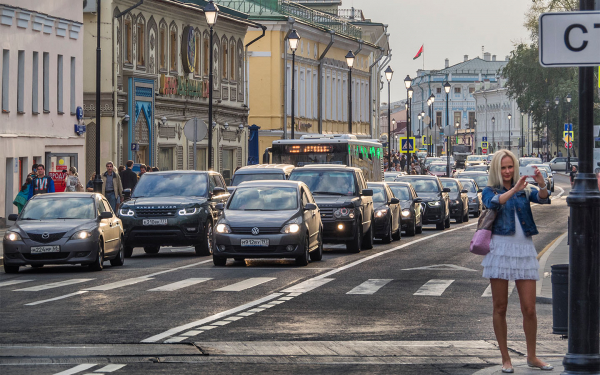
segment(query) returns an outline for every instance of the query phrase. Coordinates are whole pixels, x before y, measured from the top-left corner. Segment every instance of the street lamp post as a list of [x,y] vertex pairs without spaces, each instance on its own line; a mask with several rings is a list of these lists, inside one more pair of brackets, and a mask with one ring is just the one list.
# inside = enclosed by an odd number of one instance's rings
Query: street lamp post
[[495,134],[495,117],[492,117],[491,122],[492,120],[492,132],[493,136],[492,147],[492,152],[494,152],[496,151]]
[[97,33],[96,37],[97,41],[96,66],[96,140],[95,149],[96,157],[96,161],[95,165],[96,169],[96,176],[93,185],[95,193],[102,193],[102,186],[103,182],[101,178],[100,169],[100,141],[101,123],[100,110],[101,102],[100,104],[101,78],[101,47],[100,43],[101,27],[101,0],[97,0]]
[[508,119],[508,149],[510,152],[511,148],[511,122],[512,114],[510,113],[507,115]]
[[[548,123],[549,119],[548,118],[550,108],[550,100],[546,99],[545,103],[547,115],[546,116],[546,132],[545,130],[546,138],[546,156],[548,152],[549,140],[548,127]],[[546,159],[545,161],[547,161]]]
[[[394,119],[392,119],[392,127],[395,131],[396,127],[396,120]],[[390,139],[389,142],[391,141],[391,136],[389,132],[388,137]],[[396,136],[396,140],[398,138],[397,134]],[[396,150],[398,150],[398,148],[396,145]],[[389,150],[388,151],[389,153]]]
[[[407,91],[407,145],[409,144],[411,131],[411,104],[413,92],[412,86],[412,80],[408,74],[404,80]],[[411,157],[410,150],[407,150],[407,168],[410,168],[411,161]]]
[[473,139],[473,145],[472,149],[476,150],[475,151],[474,154],[478,154],[477,138],[476,133],[477,135],[477,119],[474,119],[473,122],[475,124],[473,124],[475,132],[475,135]]
[[[570,107],[571,99],[572,99],[570,94],[568,94],[566,98],[567,104],[567,123],[571,124],[570,123]],[[566,169],[566,173],[568,173],[570,168],[570,157],[571,153],[570,152],[570,148],[567,148],[568,157],[567,160]],[[569,141],[572,141],[570,138]]]
[[419,124],[419,126],[418,124],[419,136],[421,131],[420,130],[422,121],[422,117],[421,113],[418,113],[418,116],[417,116]]
[[447,80],[444,85],[444,89],[446,94],[446,127],[448,134],[444,134],[446,135],[446,148],[447,168],[447,177],[450,177],[450,140],[449,113],[449,94],[451,87],[451,86]]
[[424,134],[423,124],[425,119],[425,115],[424,111],[421,111],[420,116],[421,114],[421,119],[420,123],[419,134],[421,137],[421,142],[420,140],[421,146],[421,147],[423,146],[422,139],[424,138],[422,138]]
[[520,114],[521,118],[521,127],[520,131],[521,135],[520,140],[520,151],[521,157],[524,157],[524,153],[523,151],[525,143],[523,128],[524,113],[521,110]]
[[[431,94],[427,101],[429,114],[429,121],[430,121],[428,125],[429,129],[431,130],[434,125],[433,124],[433,104],[435,100],[435,98],[434,94]],[[428,148],[429,148],[429,155],[432,156],[433,154],[433,143],[431,139],[431,131],[429,131],[429,140],[430,144]]]
[[210,27],[209,40],[210,45],[209,50],[209,95],[208,124],[208,148],[207,152],[208,156],[208,169],[213,170],[213,153],[212,149],[213,139],[213,132],[212,130],[213,118],[212,110],[213,102],[213,29],[218,17],[219,7],[210,0],[203,9],[208,26]]
[[[345,56],[347,64],[349,69],[348,84],[349,89],[348,90],[348,126],[349,134],[352,134],[352,68],[354,63],[355,57],[354,53],[350,50],[346,56]],[[388,136],[389,139],[389,133]]]
[[292,29],[288,36],[288,40],[290,48],[292,52],[292,56],[291,85],[291,139],[295,139],[295,54],[298,44],[300,40],[300,36],[295,29]]
[[559,107],[560,99],[557,95],[554,100],[556,107],[556,137],[555,135],[556,143],[556,154],[558,157],[559,145],[559,125],[560,121],[559,112]]
[[[388,84],[388,156],[391,161],[390,145],[392,141],[391,132],[391,107],[390,98],[391,96],[390,85],[393,74],[393,72],[392,68],[388,65],[387,69],[385,70],[385,74]],[[388,165],[388,170],[390,170],[391,166],[389,162]]]

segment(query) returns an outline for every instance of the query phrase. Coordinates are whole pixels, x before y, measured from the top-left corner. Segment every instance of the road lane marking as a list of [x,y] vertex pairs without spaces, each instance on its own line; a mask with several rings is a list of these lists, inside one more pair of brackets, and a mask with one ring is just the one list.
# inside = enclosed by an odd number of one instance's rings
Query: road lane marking
[[167,273],[179,270],[193,267],[199,265],[209,263],[214,261],[210,259],[208,260],[207,260],[191,264],[184,266],[173,268],[147,275],[144,277],[152,277],[166,273]]
[[284,290],[283,293],[304,293],[315,289],[335,279],[331,278],[313,278],[308,280],[307,280]]
[[98,364],[82,364],[74,367],[70,369],[54,374],[55,375],[69,375],[76,374],[76,373],[84,371],[93,367],[97,365]]
[[370,279],[357,286],[345,294],[373,295],[376,292],[381,288],[393,280],[394,279]]
[[18,284],[20,283],[31,282],[35,280],[8,280],[10,281],[0,282],[0,287],[1,287]]
[[211,278],[190,278],[188,279],[187,279],[176,282],[159,287],[148,290],[150,291],[173,291],[190,286],[207,281],[213,279]]
[[558,186],[555,186],[555,188],[557,188],[561,190],[561,192],[555,196],[557,197],[555,198],[561,198],[561,197],[565,192],[566,191],[562,188]]
[[135,284],[140,283],[145,281],[154,280],[146,276],[141,277],[132,278],[119,281],[94,287],[83,289],[89,291],[106,291],[118,288]]
[[94,371],[94,372],[99,373],[104,373],[113,372],[122,368],[126,366],[125,364],[110,364],[106,366]]
[[448,280],[432,279],[422,286],[418,291],[413,294],[416,296],[441,296],[446,289],[450,286],[454,280]]
[[[189,330],[210,322],[213,322],[224,317],[235,314],[239,312],[277,298],[283,295],[280,293],[274,293],[265,297],[234,308],[213,315],[196,321],[170,329],[164,332],[145,339],[140,342],[145,343],[149,343],[156,342],[165,338],[172,336],[181,332]],[[207,329],[204,326],[203,329]]]
[[234,284],[215,290],[216,291],[226,291],[237,292],[251,288],[256,286],[276,279],[277,278],[263,277],[258,277],[254,278],[250,278]]
[[440,265],[435,265],[420,267],[406,269],[402,269],[403,271],[416,270],[449,270],[453,271],[457,270],[464,271],[468,271],[477,272],[477,270],[472,269],[455,265],[451,264],[438,264]]
[[49,299],[34,302],[26,304],[24,305],[27,306],[32,306],[48,302],[64,299],[70,297],[87,293],[87,291],[77,291],[79,292],[72,293],[57,297]]
[[58,282],[51,283],[39,285],[37,286],[20,289],[16,289],[15,291],[21,291],[32,292],[39,291],[66,286],[89,281],[93,280],[95,279],[69,279],[71,280],[66,280]]
[[[491,285],[490,283],[484,292],[481,297],[485,297],[484,298],[488,297],[492,297]],[[515,287],[515,281],[509,281],[508,288],[508,296],[510,297]]]

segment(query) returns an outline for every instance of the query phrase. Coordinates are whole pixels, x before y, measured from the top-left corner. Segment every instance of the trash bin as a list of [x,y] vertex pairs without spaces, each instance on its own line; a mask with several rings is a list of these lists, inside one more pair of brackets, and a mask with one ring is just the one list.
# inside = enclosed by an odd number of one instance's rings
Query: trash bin
[[557,334],[567,336],[568,334],[568,288],[569,268],[569,264],[557,264],[551,266],[552,297],[553,315],[553,334]]

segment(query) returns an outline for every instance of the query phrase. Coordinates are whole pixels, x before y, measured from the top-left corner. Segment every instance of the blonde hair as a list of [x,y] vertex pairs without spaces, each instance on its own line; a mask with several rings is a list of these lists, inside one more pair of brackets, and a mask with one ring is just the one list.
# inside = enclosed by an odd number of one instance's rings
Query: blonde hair
[[503,187],[502,169],[502,159],[507,156],[511,158],[513,162],[513,171],[512,184],[514,184],[518,181],[520,177],[519,170],[519,162],[517,157],[511,151],[507,150],[500,150],[495,153],[490,164],[489,176],[488,181],[488,185],[495,188],[500,189]]
[[69,170],[70,170],[70,171],[74,176],[78,176],[77,170],[76,167],[72,166],[71,166]]

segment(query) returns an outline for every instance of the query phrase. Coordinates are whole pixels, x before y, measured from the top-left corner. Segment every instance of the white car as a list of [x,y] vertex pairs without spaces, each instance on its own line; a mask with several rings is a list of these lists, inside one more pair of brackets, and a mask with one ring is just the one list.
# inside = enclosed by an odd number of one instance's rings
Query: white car
[[486,164],[487,156],[485,155],[468,155],[465,164],[465,168],[468,166],[480,165],[484,165]]
[[545,170],[548,175],[550,182],[550,192],[554,192],[555,187],[554,182],[553,172],[548,164],[532,164],[528,166],[537,167],[540,171]]
[[[566,157],[556,157],[551,160],[548,164],[553,171],[557,171],[561,172],[563,171],[567,171],[567,162],[568,158]],[[576,157],[571,156],[570,158],[570,162],[571,166],[575,166],[578,167],[578,158]]]

